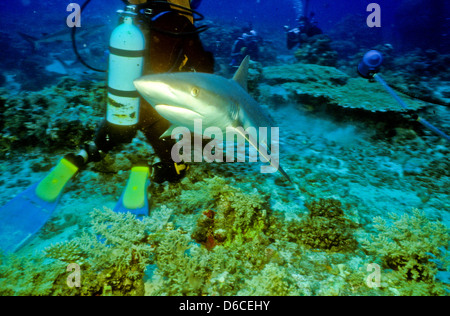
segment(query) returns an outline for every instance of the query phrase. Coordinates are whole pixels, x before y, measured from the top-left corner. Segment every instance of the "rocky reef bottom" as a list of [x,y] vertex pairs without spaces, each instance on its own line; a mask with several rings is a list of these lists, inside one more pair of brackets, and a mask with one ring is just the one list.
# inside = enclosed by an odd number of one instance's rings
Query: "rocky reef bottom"
[[[152,184],[149,191],[150,209],[148,218],[139,220],[130,214],[116,214],[111,210],[119,199],[133,163],[142,158],[155,159],[153,151],[140,133],[132,142],[115,149],[101,162],[90,165],[69,183],[53,216],[32,241],[14,255],[0,255],[0,295],[450,295],[450,277],[448,255],[450,216],[450,180],[449,143],[410,121],[403,121],[399,114],[369,112],[365,114],[336,106],[320,107],[308,103],[308,98],[300,100],[287,97],[278,103],[279,90],[267,80],[261,88],[263,105],[278,124],[280,133],[280,162],[295,184],[291,185],[278,174],[260,174],[260,163],[193,163],[186,177],[179,184]],[[0,99],[0,112],[3,116],[0,156],[0,206],[44,176],[65,153],[72,152],[92,135],[97,121],[101,120],[104,89],[103,84],[74,83],[67,79],[59,85],[43,91],[13,96],[4,91]],[[431,121],[437,111],[440,124],[450,117],[448,107],[437,106],[423,111],[422,115]]]

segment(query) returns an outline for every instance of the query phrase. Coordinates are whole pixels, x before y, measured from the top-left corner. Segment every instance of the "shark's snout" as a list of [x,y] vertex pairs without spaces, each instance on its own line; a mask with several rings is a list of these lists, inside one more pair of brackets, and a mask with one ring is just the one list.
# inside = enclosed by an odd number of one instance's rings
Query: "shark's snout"
[[152,81],[150,81],[144,77],[142,77],[135,79],[133,82],[135,87],[138,91],[139,92],[144,95],[147,92],[153,92],[154,88],[153,87],[154,85]]
[[140,92],[141,89],[142,91],[143,85],[143,80],[140,78],[136,79],[133,82],[134,85],[136,89]]
[[166,103],[170,101],[173,101],[174,97],[174,93],[172,88],[168,84],[163,82],[156,79],[151,79],[147,76],[143,76],[133,81],[134,85],[137,90],[145,99],[151,103]]

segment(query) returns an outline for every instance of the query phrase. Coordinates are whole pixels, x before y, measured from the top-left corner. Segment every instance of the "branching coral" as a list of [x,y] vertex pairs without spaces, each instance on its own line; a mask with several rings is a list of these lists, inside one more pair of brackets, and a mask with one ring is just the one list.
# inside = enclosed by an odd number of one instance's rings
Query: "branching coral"
[[[105,208],[101,210],[94,210],[91,215],[92,219],[90,229],[85,231],[82,236],[71,241],[53,245],[46,249],[45,253],[47,257],[39,256],[29,259],[11,259],[0,267],[0,288],[6,295],[100,295],[109,293],[115,295],[138,295],[144,293],[143,275],[146,268],[151,262],[151,256],[153,251],[152,244],[158,223],[151,217],[140,220],[130,213],[119,214]],[[75,263],[81,268],[80,273],[81,287],[69,288],[66,283],[68,273],[66,269],[69,263]],[[21,282],[11,282],[16,279]]]
[[143,284],[142,279],[146,266],[151,263],[150,256],[152,252],[150,229],[154,224],[151,218],[144,218],[141,222],[132,213],[116,213],[109,209],[105,208],[101,211],[96,209],[92,213],[91,230],[86,232],[79,238],[71,242],[50,247],[47,251],[47,256],[60,260],[66,261],[72,259],[81,261],[73,261],[82,265],[82,286],[79,294],[86,295],[99,294],[103,293],[103,287],[108,286],[113,294],[118,294],[122,295],[143,293]]
[[324,35],[317,35],[307,39],[294,54],[297,59],[301,62],[314,64],[318,64],[328,66],[334,66],[337,61],[337,52],[332,49],[331,44],[331,40],[328,36]]
[[298,242],[308,247],[334,251],[347,251],[355,249],[357,244],[353,234],[356,225],[348,219],[344,217],[344,213],[340,201],[333,199],[322,199],[308,203],[306,206],[310,212],[309,218],[305,220],[291,222],[288,226],[288,235],[290,241]]
[[3,259],[0,266],[0,296],[18,296],[37,295],[41,296],[46,295],[59,295],[64,293],[69,294],[67,286],[62,283],[61,275],[65,273],[67,264],[60,262],[51,261],[42,257],[29,258],[19,257],[13,255]]
[[441,257],[440,247],[448,247],[450,240],[450,235],[448,230],[441,222],[431,222],[423,213],[414,208],[412,216],[405,214],[401,216],[394,214],[390,214],[391,224],[380,217],[374,218],[374,227],[378,230],[378,234],[372,234],[369,240],[364,240],[364,244],[369,252],[375,254],[382,259],[384,267],[399,271],[405,279],[419,281],[433,281],[435,275],[437,271],[435,259]]
[[147,288],[152,288],[145,294],[154,295],[236,295],[239,290],[246,286],[245,281],[258,274],[270,260],[265,250],[268,245],[267,240],[256,239],[245,244],[236,242],[227,246],[217,246],[209,251],[198,244],[192,242],[187,233],[180,230],[172,230],[166,233],[157,247],[155,253],[157,267],[151,281],[147,281]]
[[148,294],[155,295],[202,295],[205,288],[205,285],[211,272],[209,265],[209,256],[206,250],[201,248],[197,245],[188,243],[190,240],[187,235],[173,230],[166,233],[161,242],[158,246],[155,254],[158,267],[155,274],[161,278],[161,286],[154,292]]
[[196,229],[193,234],[193,238],[199,242],[207,244],[207,247],[212,247],[217,244],[224,243],[229,244],[235,241],[242,242],[252,240],[267,229],[269,225],[269,216],[267,216],[267,209],[265,198],[257,192],[249,193],[245,193],[241,190],[237,188],[226,185],[220,188],[217,200],[212,206],[215,210],[210,210],[203,212],[198,221]]
[[3,119],[0,125],[0,135],[3,135],[0,146],[13,147],[18,147],[30,145],[42,145],[55,148],[61,147],[73,148],[92,138],[96,127],[96,120],[100,119],[102,114],[104,90],[103,84],[93,84],[86,89],[76,82],[71,82],[71,89],[62,89],[58,85],[35,92],[30,92],[6,96],[2,95],[0,112]]
[[238,295],[253,296],[276,296],[299,295],[301,294],[295,284],[296,282],[292,275],[290,275],[287,268],[281,267],[275,264],[269,263],[260,273],[247,282],[247,286],[237,293]]

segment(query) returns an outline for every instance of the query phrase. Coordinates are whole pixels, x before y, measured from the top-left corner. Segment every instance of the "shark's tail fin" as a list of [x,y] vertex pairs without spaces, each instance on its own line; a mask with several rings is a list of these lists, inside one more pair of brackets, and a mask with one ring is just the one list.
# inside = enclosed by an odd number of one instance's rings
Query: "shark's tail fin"
[[38,39],[32,36],[19,32],[17,33],[25,40],[29,42],[32,46],[33,51],[35,51],[36,50],[38,45],[37,46],[37,41]]

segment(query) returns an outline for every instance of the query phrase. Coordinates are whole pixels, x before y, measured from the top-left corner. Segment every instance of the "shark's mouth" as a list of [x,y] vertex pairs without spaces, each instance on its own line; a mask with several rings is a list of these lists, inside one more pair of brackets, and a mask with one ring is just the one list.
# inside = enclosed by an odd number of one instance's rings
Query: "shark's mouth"
[[168,120],[173,121],[181,122],[181,120],[185,122],[192,122],[196,119],[203,119],[204,116],[197,112],[187,108],[175,106],[171,105],[159,104],[154,107],[157,112],[162,116]]

